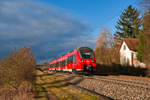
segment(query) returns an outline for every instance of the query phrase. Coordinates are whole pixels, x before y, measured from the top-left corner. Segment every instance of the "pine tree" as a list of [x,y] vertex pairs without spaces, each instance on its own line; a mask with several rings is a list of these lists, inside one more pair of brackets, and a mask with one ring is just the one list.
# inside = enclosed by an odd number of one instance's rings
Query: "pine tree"
[[115,26],[117,30],[116,31],[115,37],[120,39],[125,38],[137,38],[141,29],[141,24],[142,26],[141,19],[139,16],[139,12],[136,10],[138,9],[132,8],[132,5],[129,5],[127,9],[125,9],[120,17],[120,19],[118,21],[116,26]]
[[145,47],[145,43],[143,35],[143,31],[142,30],[139,34],[139,38],[138,36],[139,40],[139,42],[137,55],[137,59],[142,62],[143,61],[144,51]]

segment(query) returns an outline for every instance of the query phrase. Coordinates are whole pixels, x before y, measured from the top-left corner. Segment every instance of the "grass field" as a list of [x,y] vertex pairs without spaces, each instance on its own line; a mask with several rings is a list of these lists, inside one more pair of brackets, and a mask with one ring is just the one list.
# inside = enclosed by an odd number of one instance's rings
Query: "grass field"
[[89,94],[69,85],[63,78],[64,77],[56,74],[52,74],[51,76],[51,74],[47,75],[42,72],[38,70],[37,69],[36,84],[36,99],[39,100],[50,100],[48,99],[53,100],[96,100],[100,99],[96,96],[92,96],[94,95]]

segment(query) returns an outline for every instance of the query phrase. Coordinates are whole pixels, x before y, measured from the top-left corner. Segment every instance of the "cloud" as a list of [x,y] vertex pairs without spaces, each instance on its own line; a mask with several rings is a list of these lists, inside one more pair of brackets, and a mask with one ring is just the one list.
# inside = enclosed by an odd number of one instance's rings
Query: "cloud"
[[9,52],[13,50],[15,48],[19,48],[25,46],[31,46],[32,49],[35,55],[37,60],[40,61],[54,57],[59,56],[59,55],[77,47],[85,45],[86,46],[93,46],[94,42],[92,37],[90,33],[91,29],[87,24],[80,20],[78,20],[72,17],[71,14],[56,6],[49,4],[49,6],[36,1],[30,0],[3,0],[1,1],[0,2],[0,43],[1,47],[0,52],[0,57],[2,57],[7,56]]

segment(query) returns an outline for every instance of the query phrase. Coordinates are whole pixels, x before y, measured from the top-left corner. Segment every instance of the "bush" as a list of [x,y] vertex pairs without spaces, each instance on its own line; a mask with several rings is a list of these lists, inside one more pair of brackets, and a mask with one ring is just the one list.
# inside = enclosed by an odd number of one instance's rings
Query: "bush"
[[146,68],[139,68],[138,66],[138,68],[130,66],[124,66],[117,64],[107,65],[103,65],[97,64],[97,70],[96,74],[111,75],[125,75],[140,76],[147,76],[148,74],[148,69]]
[[24,47],[18,50],[14,50],[14,52],[10,53],[10,55],[6,58],[2,60],[1,59],[0,66],[0,85],[2,86],[7,84],[13,86],[15,88],[16,88],[22,83],[20,82],[27,81],[32,82],[33,84],[34,80],[34,74],[33,72],[36,66],[36,63],[33,55],[30,49],[31,48],[26,48]]
[[0,100],[35,100],[33,92],[32,88],[33,90],[32,84],[30,82],[24,81],[26,82],[22,82],[19,87],[20,88],[16,89],[10,86],[4,86],[4,87],[0,89]]

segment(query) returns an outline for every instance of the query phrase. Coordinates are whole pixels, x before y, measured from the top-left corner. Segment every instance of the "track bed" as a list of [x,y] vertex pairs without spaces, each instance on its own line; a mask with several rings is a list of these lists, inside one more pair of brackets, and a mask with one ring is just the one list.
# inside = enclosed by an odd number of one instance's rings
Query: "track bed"
[[82,81],[82,77],[76,77],[76,75],[66,73],[54,72],[48,72],[50,73],[39,71],[41,70],[37,70],[36,83],[36,88],[37,92],[36,99],[41,100],[110,100],[112,99],[105,97],[107,96],[100,95],[92,91],[84,89],[84,88],[78,86],[76,85]]
[[84,76],[86,75],[72,74],[60,72],[57,72],[57,74],[62,76],[65,77],[74,77],[70,80],[68,81],[73,84],[75,85],[73,86],[79,87],[86,90],[91,91],[96,94],[106,97],[109,97],[113,99],[126,100],[150,100],[150,83],[149,78],[143,79],[140,77],[127,76],[123,78],[115,76],[104,76],[92,75]]

